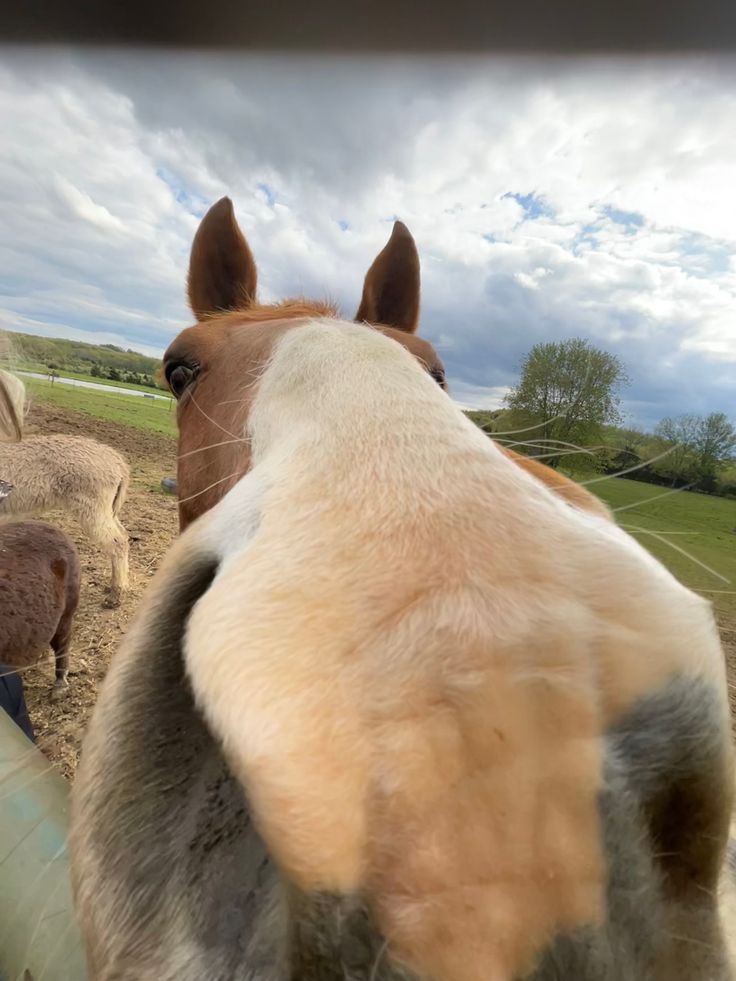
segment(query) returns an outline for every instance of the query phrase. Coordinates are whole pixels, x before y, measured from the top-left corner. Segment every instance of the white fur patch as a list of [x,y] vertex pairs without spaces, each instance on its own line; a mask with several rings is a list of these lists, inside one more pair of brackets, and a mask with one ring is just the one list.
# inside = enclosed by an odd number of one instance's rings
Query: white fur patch
[[[272,855],[304,889],[376,889],[383,898],[383,927],[423,971],[426,957],[441,956],[449,978],[475,977],[463,970],[465,890],[474,889],[474,936],[483,936],[483,962],[518,974],[552,931],[599,919],[603,900],[597,809],[600,736],[632,703],[678,674],[709,677],[724,692],[721,722],[728,727],[723,660],[711,610],[623,531],[604,519],[577,511],[507,458],[463,415],[400,345],[361,325],[317,321],[284,334],[262,376],[249,418],[254,469],[192,530],[225,560],[212,586],[193,611],[187,632],[186,665],[197,698],[248,792]],[[537,891],[492,881],[492,872],[513,858],[512,870],[526,870]],[[461,932],[432,955],[434,915]],[[443,897],[414,916],[442,867]],[[484,835],[467,831],[497,812],[507,816]],[[542,865],[549,876],[541,899],[538,886]],[[463,813],[466,836],[456,834],[458,815]],[[534,840],[544,840],[546,850],[529,851]]]

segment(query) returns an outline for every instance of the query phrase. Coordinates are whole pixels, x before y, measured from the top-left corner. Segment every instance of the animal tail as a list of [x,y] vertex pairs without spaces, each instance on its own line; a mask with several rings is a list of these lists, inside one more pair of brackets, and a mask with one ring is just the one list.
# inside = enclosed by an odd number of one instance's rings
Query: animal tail
[[126,499],[129,482],[128,476],[126,475],[120,480],[113,499],[112,507],[113,515],[117,519]]
[[25,402],[25,387],[22,381],[10,372],[0,369],[0,440],[17,442],[22,439],[23,431],[23,418]]

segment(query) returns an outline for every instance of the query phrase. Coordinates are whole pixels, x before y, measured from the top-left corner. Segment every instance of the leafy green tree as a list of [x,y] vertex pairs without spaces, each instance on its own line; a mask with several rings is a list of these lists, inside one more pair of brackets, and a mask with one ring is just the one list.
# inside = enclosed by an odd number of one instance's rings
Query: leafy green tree
[[[523,360],[519,384],[505,397],[516,424],[534,426],[523,438],[528,443],[549,443],[549,454],[555,451],[555,441],[583,446],[601,442],[603,428],[620,422],[618,389],[627,381],[625,369],[616,356],[596,348],[584,339],[575,338],[561,342],[543,343],[534,346]],[[556,467],[564,457],[549,456],[545,462]],[[532,455],[539,455],[544,451],[539,446],[529,449]]]
[[684,414],[675,418],[669,417],[662,419],[655,429],[655,434],[669,449],[667,455],[658,460],[654,466],[655,471],[671,479],[672,486],[685,482],[691,482],[696,478],[695,465],[695,449],[701,418],[693,414]]
[[699,479],[704,490],[714,490],[719,470],[731,460],[736,450],[736,430],[723,412],[710,414],[701,420],[698,428],[695,446]]
[[665,418],[656,426],[655,434],[670,448],[670,452],[657,464],[657,471],[671,477],[673,486],[679,482],[686,481],[696,483],[702,490],[711,491],[716,489],[718,474],[731,459],[736,449],[736,430],[724,413],[712,413],[705,417],[691,414]]

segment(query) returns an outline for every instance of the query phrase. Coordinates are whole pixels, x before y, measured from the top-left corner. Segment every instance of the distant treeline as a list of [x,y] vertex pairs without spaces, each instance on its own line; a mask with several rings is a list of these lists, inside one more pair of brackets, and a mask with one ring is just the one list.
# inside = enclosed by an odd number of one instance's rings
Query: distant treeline
[[575,452],[572,447],[564,448],[558,457],[551,454],[552,442],[537,442],[540,427],[530,428],[509,409],[467,411],[466,415],[483,430],[519,453],[542,457],[543,462],[576,476],[592,472],[615,475],[627,470],[627,478],[671,488],[686,488],[719,496],[736,498],[736,467],[734,429],[722,413],[714,413],[706,417],[688,416],[662,420],[653,433],[617,426],[599,426],[581,445],[590,452]]
[[6,337],[12,349],[14,361],[40,370],[55,371],[60,374],[68,372],[157,387],[156,373],[160,365],[160,360],[110,344],[96,345],[79,341],[56,338],[47,338],[23,333],[7,332]]

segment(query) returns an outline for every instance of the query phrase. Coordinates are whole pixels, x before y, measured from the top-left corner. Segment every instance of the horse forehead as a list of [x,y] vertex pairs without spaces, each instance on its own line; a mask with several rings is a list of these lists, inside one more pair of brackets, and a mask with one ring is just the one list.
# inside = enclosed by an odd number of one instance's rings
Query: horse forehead
[[245,313],[239,318],[231,314],[184,329],[171,344],[164,355],[164,360],[174,360],[178,358],[193,357],[205,364],[213,365],[222,360],[221,368],[236,367],[242,359],[249,360],[268,356],[273,345],[285,331],[307,322],[306,318],[292,319],[288,318],[259,321],[248,320]]
[[[214,353],[222,348],[260,346],[266,341],[271,342],[288,330],[306,325],[324,317],[318,310],[316,315],[303,311],[297,316],[284,311],[283,316],[273,315],[256,320],[248,310],[227,313],[222,316],[184,328],[169,346],[165,354],[165,358],[173,357],[189,348],[195,347],[204,353]],[[376,329],[381,333],[397,341],[414,355],[424,357],[428,355],[437,356],[431,343],[421,336],[383,325],[366,325],[367,329]],[[331,315],[330,320],[336,319]]]

